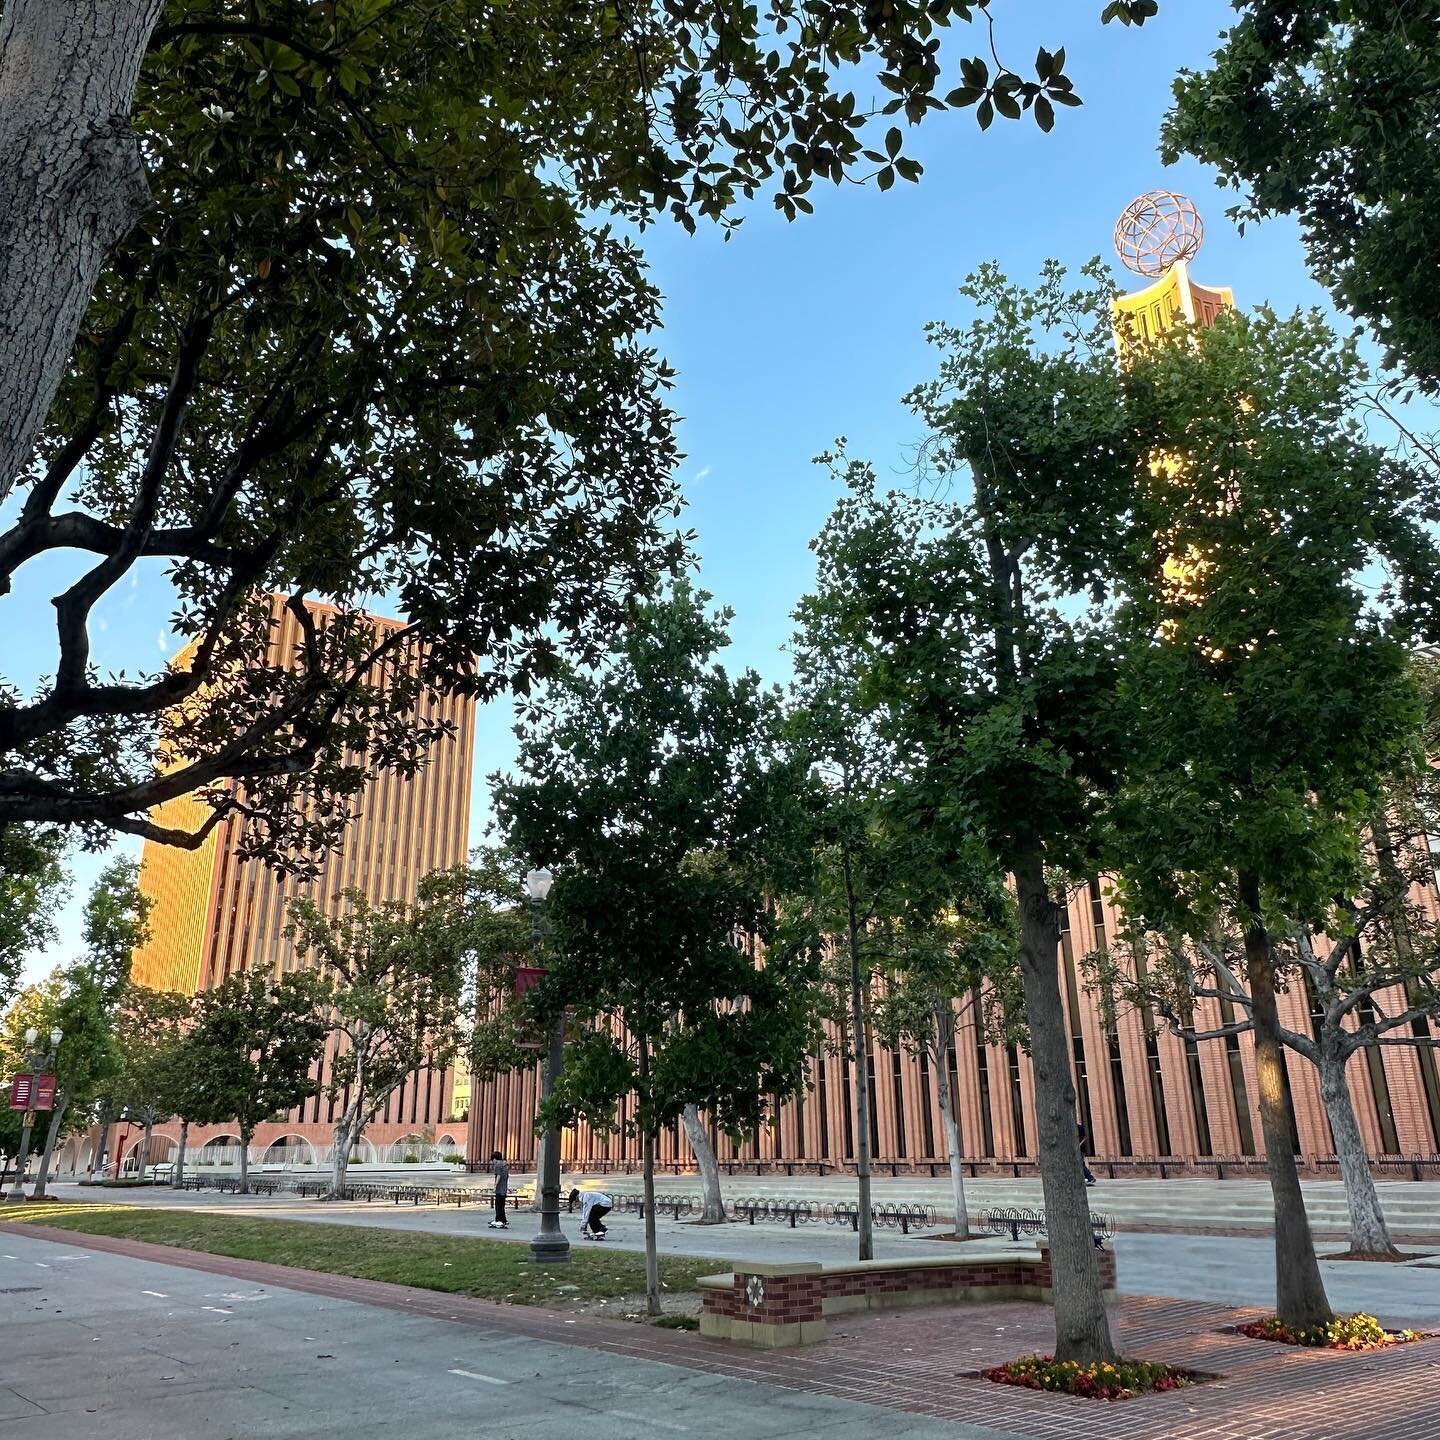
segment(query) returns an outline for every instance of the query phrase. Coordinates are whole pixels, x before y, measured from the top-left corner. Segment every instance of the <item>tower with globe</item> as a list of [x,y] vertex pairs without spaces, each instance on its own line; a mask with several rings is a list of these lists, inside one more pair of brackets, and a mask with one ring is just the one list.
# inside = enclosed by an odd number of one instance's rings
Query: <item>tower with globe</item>
[[1199,285],[1190,278],[1189,263],[1203,243],[1204,225],[1197,208],[1189,198],[1167,190],[1152,190],[1136,198],[1124,209],[1115,226],[1114,242],[1117,255],[1128,269],[1155,282],[1142,291],[1118,296],[1115,302],[1115,324],[1117,343],[1123,352],[1128,345],[1151,338],[1182,323],[1197,326],[1209,326],[1222,311],[1234,307],[1233,291],[1228,287],[1212,288]]

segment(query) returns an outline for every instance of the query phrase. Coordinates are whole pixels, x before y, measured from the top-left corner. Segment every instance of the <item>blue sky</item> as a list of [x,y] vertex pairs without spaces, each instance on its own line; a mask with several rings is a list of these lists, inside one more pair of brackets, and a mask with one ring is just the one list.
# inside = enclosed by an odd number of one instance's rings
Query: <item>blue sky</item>
[[[656,281],[666,296],[666,329],[656,340],[680,374],[674,398],[687,459],[681,472],[705,587],[735,611],[729,663],[755,666],[767,679],[786,680],[789,613],[814,574],[807,546],[837,497],[834,482],[810,460],[838,434],[848,435],[852,452],[898,468],[917,430],[898,399],[932,367],[921,333],[925,321],[957,315],[956,286],[981,260],[996,259],[1016,279],[1029,279],[1052,256],[1074,267],[1109,248],[1114,219],[1133,196],[1161,185],[1193,196],[1207,221],[1207,241],[1191,271],[1201,283],[1233,285],[1242,306],[1267,302],[1281,309],[1327,303],[1307,272],[1294,224],[1276,220],[1238,235],[1223,213],[1232,200],[1194,163],[1162,168],[1155,145],[1177,67],[1203,67],[1231,13],[1225,0],[1164,0],[1159,18],[1138,30],[1098,25],[1101,0],[1032,0],[1029,5],[998,7],[1001,54],[1023,72],[1039,44],[1067,49],[1067,68],[1086,104],[1061,113],[1048,137],[1028,119],[979,132],[970,112],[929,118],[907,145],[927,170],[919,185],[816,190],[816,214],[787,225],[766,203],[754,205],[734,240],[660,225],[643,238]],[[152,667],[179,647],[168,626],[169,593],[156,572],[142,573],[96,611],[93,641],[98,664],[116,668]],[[0,600],[4,674],[26,685],[54,667],[51,597],[62,585],[63,563],[34,563],[22,571],[13,594]],[[508,707],[496,704],[480,718],[471,840],[478,843],[489,812],[486,774],[507,763],[511,750]],[[30,965],[33,974],[70,955],[78,942],[80,902],[105,856],[76,856],[76,887],[56,947]],[[982,32],[961,26],[946,40],[951,59],[982,44]],[[139,849],[125,840],[112,853]]]

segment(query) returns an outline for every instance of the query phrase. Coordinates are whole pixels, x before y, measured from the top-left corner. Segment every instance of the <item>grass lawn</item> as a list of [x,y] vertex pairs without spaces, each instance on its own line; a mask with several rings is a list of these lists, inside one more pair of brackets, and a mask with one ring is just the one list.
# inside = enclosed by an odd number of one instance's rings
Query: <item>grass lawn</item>
[[[572,1308],[576,1303],[644,1294],[644,1254],[629,1251],[588,1249],[572,1251],[571,1263],[546,1269],[531,1262],[526,1245],[453,1236],[429,1235],[364,1227],[80,1202],[5,1207],[0,1221],[17,1220],[69,1231],[127,1238],[218,1255],[419,1287],[507,1303]],[[674,1296],[694,1291],[696,1278],[722,1268],[715,1259],[660,1257],[661,1284]]]

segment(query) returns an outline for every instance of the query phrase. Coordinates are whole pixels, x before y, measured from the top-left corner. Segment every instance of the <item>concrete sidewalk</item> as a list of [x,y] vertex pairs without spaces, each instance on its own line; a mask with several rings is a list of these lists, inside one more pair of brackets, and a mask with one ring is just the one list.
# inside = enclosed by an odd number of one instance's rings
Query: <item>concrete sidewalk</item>
[[1050,1307],[1021,1301],[849,1316],[823,1344],[797,1351],[756,1351],[655,1328],[161,1247],[117,1238],[64,1236],[19,1223],[4,1233],[0,1270],[0,1322],[7,1321],[0,1434],[51,1439],[98,1432],[128,1440],[213,1436],[411,1437],[434,1440],[470,1435],[560,1440],[694,1434],[744,1440],[867,1440],[876,1435],[914,1440],[1363,1440],[1440,1440],[1440,1375],[1434,1339],[1360,1356],[1299,1350],[1245,1338],[1234,1328],[1259,1312],[1170,1299],[1124,1299],[1111,1314],[1120,1353],[1190,1368],[1211,1381],[1115,1406],[991,1384],[978,1372],[1012,1357],[1054,1348]]
[[[720,1433],[749,1440],[863,1440],[880,1433],[895,1440],[1025,1440],[1019,1433],[932,1420],[825,1395],[537,1339],[506,1326],[507,1307],[495,1307],[495,1328],[420,1315],[86,1249],[83,1237],[59,1236],[55,1245],[11,1232],[0,1235],[0,1327],[6,1337],[0,1375],[0,1436],[23,1440],[70,1440],[93,1433],[109,1440],[194,1440],[199,1437],[347,1440],[400,1436],[421,1440],[510,1440],[633,1440],[638,1435],[707,1437]],[[643,1327],[617,1326],[641,1339]]]

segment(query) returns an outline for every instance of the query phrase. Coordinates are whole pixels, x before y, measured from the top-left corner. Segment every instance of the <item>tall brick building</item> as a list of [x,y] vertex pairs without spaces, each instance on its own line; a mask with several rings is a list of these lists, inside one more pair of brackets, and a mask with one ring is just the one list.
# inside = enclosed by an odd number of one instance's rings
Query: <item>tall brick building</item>
[[[466,861],[474,735],[474,702],[452,697],[428,702],[427,719],[437,716],[453,725],[453,736],[434,745],[427,763],[413,779],[382,771],[371,778],[341,845],[327,854],[318,877],[307,881],[279,875],[259,861],[244,861],[238,852],[246,819],[234,814],[218,825],[199,849],[188,851],[146,842],[139,884],[152,903],[149,939],[134,955],[133,976],[142,985],[187,993],[208,989],[237,973],[258,969],[278,975],[300,964],[285,931],[291,901],[307,897],[326,913],[335,913],[343,890],[360,889],[372,902],[412,899],[423,875]],[[465,1125],[456,1116],[454,1071],[424,1071],[412,1076],[385,1100],[367,1133],[361,1154],[382,1159],[428,1129],[448,1147],[463,1148]],[[254,1147],[284,1146],[304,1158],[320,1158],[330,1143],[337,1102],[318,1094],[283,1121],[259,1127]],[[289,664],[300,638],[296,620],[277,596],[272,607],[271,664]],[[195,828],[210,809],[195,797],[182,797],[158,809],[155,818],[161,824]],[[192,1148],[211,1141],[223,1147],[230,1130],[191,1130]],[[317,1079],[324,1083],[329,1055],[318,1067]],[[313,606],[322,625],[327,609]],[[376,620],[378,628],[397,622]]]
[[[1175,1037],[1147,1010],[1132,1010],[1107,1023],[1097,998],[1083,986],[1078,961],[1115,933],[1115,919],[1098,878],[1070,899],[1057,959],[1069,1031],[1078,1110],[1092,1156],[1179,1167],[1263,1154],[1250,1035],[1196,1042]],[[1120,224],[1154,283],[1115,302],[1115,333],[1122,355],[1131,335],[1147,339],[1182,323],[1207,326],[1235,303],[1231,289],[1202,287],[1190,277],[1189,264],[1202,232],[1192,206],[1182,198],[1158,191],[1130,206]],[[969,1005],[963,1009],[950,1076],[966,1159],[1003,1168],[1034,1163],[1038,1151],[1031,1061],[1018,1047],[985,1043]],[[1434,1048],[1374,1045],[1350,1061],[1349,1076],[1362,1135],[1374,1156],[1440,1155],[1440,1077]],[[853,1163],[855,1155],[851,1065],[845,1036],[832,1034],[832,1046],[812,1059],[807,1094],[785,1105],[756,1141],[736,1147],[726,1137],[712,1136],[719,1160]],[[867,1056],[874,1155],[880,1167],[910,1168],[944,1160],[944,1131],[929,1058],[872,1045]],[[538,1073],[530,1070],[476,1086],[471,1105],[470,1154],[484,1157],[497,1147],[524,1163],[533,1159]],[[1314,1160],[1335,1153],[1312,1064],[1287,1052],[1299,1152]],[[583,1125],[563,1139],[567,1164],[639,1162],[639,1142],[593,1132]],[[1312,1028],[1303,989],[1279,996],[1282,1022],[1301,1033]],[[683,1129],[662,1136],[657,1155],[661,1165],[692,1163]],[[1218,1029],[1236,1019],[1229,1004],[1207,999],[1198,1006],[1197,1025],[1204,1030]],[[1403,993],[1377,997],[1385,1007],[1406,1008]],[[1440,900],[1433,886],[1418,902],[1433,908]]]

